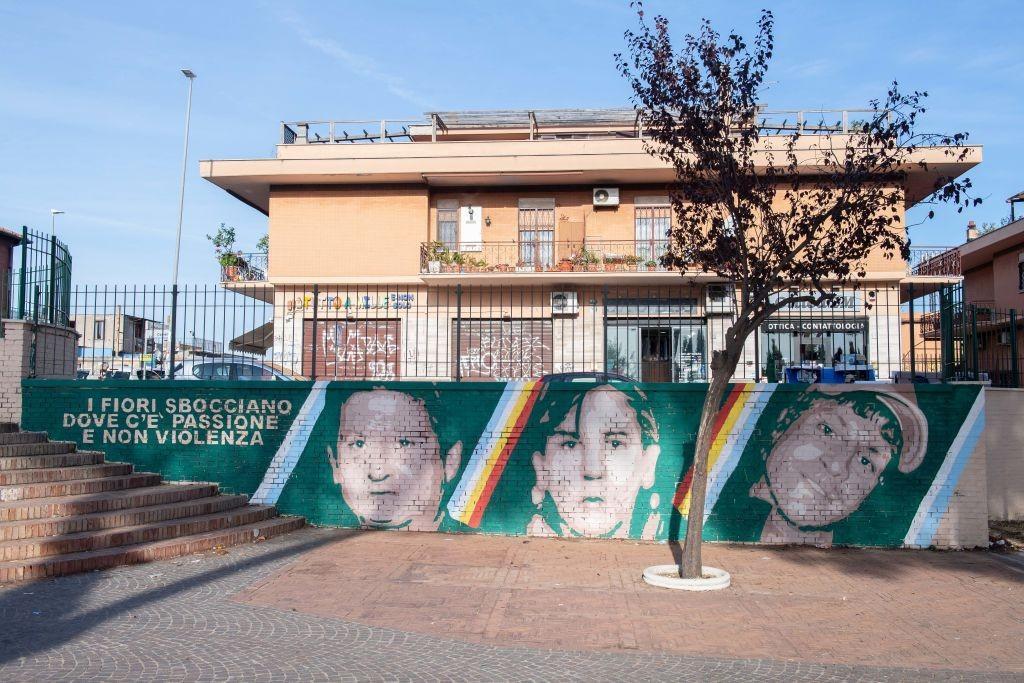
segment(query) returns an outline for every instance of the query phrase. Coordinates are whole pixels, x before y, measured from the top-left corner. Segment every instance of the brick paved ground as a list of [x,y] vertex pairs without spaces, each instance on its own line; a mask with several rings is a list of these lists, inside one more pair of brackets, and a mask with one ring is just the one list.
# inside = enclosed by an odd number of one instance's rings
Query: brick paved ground
[[[617,542],[572,542],[399,533],[369,534],[309,529],[267,542],[213,554],[0,588],[0,680],[227,680],[618,680],[639,678],[657,680],[1020,680],[1024,664],[1019,592],[1024,590],[1024,570],[982,554],[831,552],[712,546],[708,559],[737,572],[736,588],[712,597],[663,592],[635,583],[644,561],[664,561],[669,548]],[[865,666],[893,661],[902,651],[910,668]]]

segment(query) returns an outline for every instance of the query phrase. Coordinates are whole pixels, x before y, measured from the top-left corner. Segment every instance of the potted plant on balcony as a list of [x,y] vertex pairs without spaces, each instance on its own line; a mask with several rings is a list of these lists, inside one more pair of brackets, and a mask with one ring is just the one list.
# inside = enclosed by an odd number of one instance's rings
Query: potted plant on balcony
[[558,262],[557,267],[557,271],[563,272],[572,271],[574,264],[572,259],[567,258],[563,258]]
[[441,257],[446,251],[444,245],[439,241],[431,241],[425,247],[425,258],[427,262],[427,273],[434,274],[440,273],[442,264]]
[[625,257],[618,254],[605,254],[604,267],[605,271],[620,271],[625,269]]
[[641,270],[642,259],[638,256],[633,254],[629,254],[624,257],[624,261],[627,270]]
[[214,235],[206,235],[213,245],[216,259],[221,268],[221,281],[237,282],[241,280],[244,269],[247,265],[240,252],[235,249],[236,237],[236,230],[222,222]]

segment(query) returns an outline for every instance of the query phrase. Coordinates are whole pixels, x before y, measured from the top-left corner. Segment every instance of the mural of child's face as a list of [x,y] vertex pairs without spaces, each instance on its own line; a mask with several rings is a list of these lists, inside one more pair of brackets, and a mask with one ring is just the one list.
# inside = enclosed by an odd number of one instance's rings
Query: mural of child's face
[[[436,520],[446,474],[438,439],[431,426],[430,418],[423,403],[402,392],[376,389],[353,394],[342,406],[336,456],[331,457],[334,481],[340,486],[343,498],[364,526],[383,528],[437,529]],[[457,471],[461,448],[460,443],[449,452],[447,464],[451,472]]]
[[608,385],[589,390],[580,404],[571,408],[546,442],[544,452],[533,454],[533,465],[537,478],[538,490],[549,492],[562,519],[575,533],[587,536],[597,536],[627,531],[637,495],[641,488],[653,486],[656,462],[660,449],[657,445],[644,446],[637,414],[627,401],[626,394]]
[[821,527],[845,518],[854,512],[875,487],[889,462],[896,454],[895,447],[882,436],[887,422],[878,416],[867,418],[857,415],[852,406],[829,400],[817,400],[792,423],[777,442],[766,461],[767,477],[771,492],[781,512],[794,524],[801,527]]

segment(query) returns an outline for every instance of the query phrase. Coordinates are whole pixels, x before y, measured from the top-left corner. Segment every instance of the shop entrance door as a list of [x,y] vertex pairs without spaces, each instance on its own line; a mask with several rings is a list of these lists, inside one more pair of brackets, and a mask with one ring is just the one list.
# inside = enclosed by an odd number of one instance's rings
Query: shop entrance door
[[641,382],[673,382],[672,363],[672,328],[648,328],[640,328],[641,354]]

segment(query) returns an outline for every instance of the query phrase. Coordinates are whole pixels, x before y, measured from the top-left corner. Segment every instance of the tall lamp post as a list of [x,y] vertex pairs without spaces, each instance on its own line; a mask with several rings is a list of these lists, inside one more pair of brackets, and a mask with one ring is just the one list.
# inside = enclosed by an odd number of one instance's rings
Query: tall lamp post
[[180,250],[183,216],[183,211],[189,142],[190,117],[193,85],[196,74],[189,69],[182,69],[181,73],[188,79],[188,91],[185,124],[184,147],[180,188],[178,220],[172,284],[176,288],[178,281]]
[[55,236],[55,219],[56,215],[60,215],[66,212],[62,210],[52,209],[50,210],[51,218],[51,236]]
[[173,380],[175,372],[176,318],[177,291],[181,240],[183,217],[183,211],[188,153],[190,118],[193,84],[196,77],[195,73],[189,69],[182,69],[181,73],[188,79],[188,90],[185,125],[184,147],[180,188],[178,220],[173,271],[171,319],[170,324],[170,345],[168,377]]

